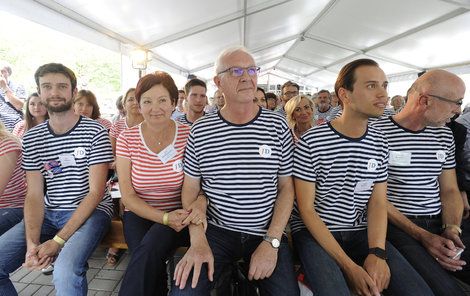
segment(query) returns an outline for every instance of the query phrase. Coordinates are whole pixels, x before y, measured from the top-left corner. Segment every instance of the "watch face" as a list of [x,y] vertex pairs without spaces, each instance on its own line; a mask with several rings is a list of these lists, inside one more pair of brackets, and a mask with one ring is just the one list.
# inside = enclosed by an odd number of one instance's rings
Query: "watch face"
[[280,241],[276,238],[274,238],[271,243],[274,248],[279,248],[280,244]]

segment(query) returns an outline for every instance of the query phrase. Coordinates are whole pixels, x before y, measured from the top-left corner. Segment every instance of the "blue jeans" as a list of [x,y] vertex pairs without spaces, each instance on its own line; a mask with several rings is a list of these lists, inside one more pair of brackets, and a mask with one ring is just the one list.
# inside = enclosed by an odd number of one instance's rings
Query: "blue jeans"
[[[88,289],[87,285],[86,272],[88,268],[87,261],[109,228],[110,222],[110,217],[104,212],[99,210],[95,210],[82,226],[71,236],[60,252],[55,262],[53,276],[53,282],[58,296],[81,295],[87,295]],[[0,249],[2,253],[0,257],[0,295],[4,296],[17,295],[15,288],[9,278],[9,274],[21,266],[25,259],[26,247],[24,221],[22,221],[15,226],[0,237]],[[70,218],[74,211],[57,211],[45,210],[44,219],[41,231],[40,241],[43,242],[54,237]]]
[[[466,261],[467,265],[463,267],[463,270],[453,273],[449,272],[442,268],[440,264],[426,250],[421,243],[394,225],[389,223],[387,238],[403,255],[420,274],[432,289],[435,295],[465,295],[452,275],[458,277],[469,285],[470,283],[470,278],[469,274],[470,270],[470,251],[466,250],[461,254],[461,259]],[[442,223],[440,218],[435,219],[423,218],[412,218],[410,220],[420,227],[435,234],[441,234],[441,230]],[[470,226],[468,220],[462,220],[462,226],[463,234],[461,238],[466,247],[470,246]]]
[[180,232],[177,232],[168,226],[163,225],[143,218],[127,210],[124,214],[124,229],[126,241],[131,251],[131,258],[123,278],[120,290],[118,295],[150,295],[154,296],[167,295],[167,288],[168,284],[166,272],[166,260],[173,254],[177,247],[182,246],[189,246],[189,237],[187,227]]
[[[298,251],[306,278],[314,295],[329,296],[351,295],[350,294],[346,279],[337,263],[318,243],[312,236],[308,230],[304,229],[293,234],[293,239],[295,247]],[[426,296],[433,295],[432,291],[421,277],[395,248],[387,241],[386,246],[388,260],[387,263],[390,269],[391,275],[389,286],[387,290],[385,291],[386,295],[412,295],[416,296],[421,295]],[[357,264],[362,266],[368,254],[368,239],[366,230],[361,230],[357,231],[336,231],[331,233],[348,256]]]
[[20,222],[23,218],[23,208],[1,208],[0,211],[0,236],[14,226]]
[[[248,264],[251,260],[251,256],[258,246],[262,241],[262,237],[223,229],[210,224],[206,232],[206,236],[214,257],[214,282],[210,282],[207,275],[207,264],[203,264],[198,283],[195,289],[191,288],[192,275],[188,278],[186,286],[183,290],[173,284],[170,295],[210,295],[210,291],[219,278],[222,271],[227,269],[235,262],[242,258]],[[299,295],[299,288],[295,277],[292,258],[287,241],[287,237],[283,236],[278,252],[278,260],[273,274],[268,278],[257,282],[261,295],[265,295],[294,296]]]

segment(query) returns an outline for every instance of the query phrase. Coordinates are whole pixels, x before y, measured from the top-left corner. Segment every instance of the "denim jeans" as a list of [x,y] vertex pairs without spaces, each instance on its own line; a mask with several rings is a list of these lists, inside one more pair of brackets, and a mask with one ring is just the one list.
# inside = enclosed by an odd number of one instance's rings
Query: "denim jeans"
[[[214,257],[214,282],[210,282],[207,275],[207,264],[203,264],[196,289],[191,288],[192,275],[187,279],[186,287],[182,290],[175,286],[174,281],[170,295],[210,295],[210,291],[214,286],[220,276],[221,272],[240,259],[247,263],[251,261],[251,256],[262,241],[262,237],[228,230],[209,224],[206,234],[208,241]],[[257,282],[261,295],[265,295],[294,296],[299,295],[299,288],[295,277],[292,258],[289,248],[286,236],[283,236],[278,252],[277,264],[273,273],[270,277]]]
[[[350,295],[349,287],[345,276],[336,262],[318,243],[312,236],[309,231],[304,229],[293,234],[294,245],[298,252],[306,278],[314,295],[329,296]],[[416,296],[421,295],[425,296],[434,295],[426,283],[421,277],[395,248],[387,241],[386,248],[388,258],[387,263],[390,269],[391,275],[389,286],[385,293],[387,295],[412,295]],[[357,231],[336,231],[331,233],[348,256],[357,264],[362,266],[368,254],[368,239],[366,230],[361,230]]]
[[120,290],[119,295],[144,295],[160,296],[167,295],[167,288],[168,284],[166,272],[166,260],[173,254],[177,247],[182,246],[189,246],[189,236],[187,228],[177,232],[168,226],[163,225],[143,218],[131,212],[128,211],[124,213],[124,219],[123,223],[126,241],[131,251],[131,258],[123,278]]
[[1,208],[0,211],[0,236],[14,226],[20,222],[23,218],[23,208]]
[[[109,228],[110,218],[105,212],[99,210],[95,210],[82,226],[70,237],[60,252],[55,262],[53,276],[53,282],[58,296],[81,295],[87,295],[88,289],[86,275],[88,267],[87,261]],[[0,249],[2,253],[0,257],[0,295],[4,296],[17,295],[15,288],[9,278],[9,274],[16,270],[24,262],[26,250],[24,220],[23,220],[0,237]],[[45,210],[44,218],[41,233],[40,241],[43,242],[54,237],[70,218],[74,211],[59,211]]]
[[[432,289],[435,295],[465,295],[452,275],[456,276],[468,284],[470,284],[470,251],[465,250],[461,255],[461,259],[466,261],[467,264],[462,271],[454,272],[449,272],[442,268],[440,264],[426,250],[421,243],[394,225],[389,223],[387,238],[403,255],[420,274]],[[429,231],[435,234],[441,234],[441,230],[442,223],[440,218],[435,219],[423,218],[412,218],[410,220],[420,227]],[[470,246],[470,226],[468,220],[463,220],[462,225],[463,234],[461,238],[466,247]]]

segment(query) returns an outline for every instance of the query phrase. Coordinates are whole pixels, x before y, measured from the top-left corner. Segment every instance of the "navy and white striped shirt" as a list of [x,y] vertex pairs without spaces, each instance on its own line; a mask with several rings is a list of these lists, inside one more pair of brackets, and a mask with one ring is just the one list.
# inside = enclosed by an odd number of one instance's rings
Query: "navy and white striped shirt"
[[260,108],[256,117],[248,123],[239,125],[228,122],[221,117],[219,112],[207,115],[196,122],[192,127],[186,150],[184,168],[185,173],[194,178],[201,178],[201,186],[210,202],[208,208],[208,222],[224,229],[256,235],[264,235],[269,226],[278,192],[278,176],[291,176],[292,172],[293,142],[291,133],[285,120],[279,114]]
[[[183,115],[177,117],[175,120],[180,123],[183,124],[190,126],[191,126],[195,123],[194,122],[190,122],[187,118],[187,114],[183,114]],[[207,115],[206,114],[204,111],[203,116]]]
[[406,215],[432,215],[439,214],[441,210],[440,193],[438,178],[444,169],[453,169],[455,165],[455,147],[452,132],[448,127],[427,127],[423,130],[415,132],[404,128],[394,121],[392,117],[377,120],[373,125],[383,131],[388,140],[390,149],[389,177],[388,182],[388,200],[393,203],[400,212]]
[[[6,101],[6,93],[0,88],[0,120],[5,126],[8,131],[12,132],[16,124],[23,119],[23,115],[22,110],[17,110],[11,103]],[[23,86],[19,84],[17,84],[10,80],[8,83],[8,86],[18,99],[24,100],[26,98],[26,94],[25,90]]]
[[[315,197],[314,206],[316,211],[330,231],[348,231],[365,229],[367,225],[367,204],[372,192],[374,184],[387,181],[388,151],[387,141],[381,130],[368,126],[366,133],[360,138],[352,139],[341,134],[332,127],[329,122],[308,130],[298,142],[294,153],[294,177],[309,182],[315,182]],[[301,219],[297,204],[295,203],[291,219],[291,228],[293,232],[306,228]]]
[[[93,165],[112,162],[113,156],[110,141],[106,129],[98,122],[81,116],[76,125],[64,135],[56,135],[51,129],[48,121],[37,126],[27,132],[23,139],[23,159],[22,168],[27,171],[40,171],[46,180],[47,190],[45,198],[45,208],[51,210],[75,210],[89,192],[89,167]],[[102,201],[97,208],[111,215],[112,211],[112,201],[109,193],[106,189]]]

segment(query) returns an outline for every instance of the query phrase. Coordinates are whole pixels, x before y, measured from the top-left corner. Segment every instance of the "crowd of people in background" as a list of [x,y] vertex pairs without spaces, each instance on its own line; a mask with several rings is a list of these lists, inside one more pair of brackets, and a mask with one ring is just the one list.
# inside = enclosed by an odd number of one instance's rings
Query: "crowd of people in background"
[[[214,82],[218,90],[208,98],[206,82],[196,77],[190,79],[179,90],[170,74],[159,71],[145,75],[116,100],[116,113],[109,121],[100,114],[99,100],[91,90],[77,89],[77,78],[72,70],[61,64],[53,63],[42,65],[34,74],[38,91],[27,97],[24,88],[11,78],[12,66],[0,62],[0,235],[0,295],[17,295],[9,275],[20,266],[52,273],[57,295],[87,295],[87,261],[109,229],[111,217],[121,218],[130,259],[118,295],[208,295],[214,287],[229,286],[232,278],[225,276],[241,259],[244,263],[242,270],[247,280],[253,282],[261,295],[300,295],[296,272],[305,274],[305,283],[314,295],[434,295],[465,295],[456,278],[470,286],[469,252],[464,249],[470,240],[468,193],[470,189],[470,112],[460,115],[466,84],[456,75],[440,69],[425,72],[411,85],[406,95],[389,97],[387,77],[378,63],[370,59],[358,59],[343,66],[331,91],[324,89],[314,94],[301,94],[299,85],[289,80],[281,86],[279,95],[259,87],[257,81],[259,70],[251,53],[243,47],[233,47],[222,51],[215,62]],[[188,249],[168,279],[167,262],[180,246]],[[113,205],[109,189],[109,181],[120,183],[121,204]],[[124,251],[112,248],[107,253],[108,264],[115,265]],[[298,258],[301,270],[294,269],[294,257]]]

